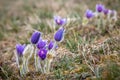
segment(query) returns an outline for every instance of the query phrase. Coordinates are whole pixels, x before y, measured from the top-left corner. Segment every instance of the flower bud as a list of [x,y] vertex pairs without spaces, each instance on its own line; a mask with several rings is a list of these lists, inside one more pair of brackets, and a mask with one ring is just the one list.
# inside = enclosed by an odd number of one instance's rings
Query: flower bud
[[40,49],[44,48],[46,46],[47,42],[48,41],[44,40],[40,39],[37,44],[37,48]]
[[38,31],[36,31],[32,34],[31,38],[31,42],[32,44],[36,44],[38,42],[41,35],[42,34]]
[[106,16],[109,12],[109,10],[108,9],[104,9],[103,12]]
[[25,48],[25,43],[24,45],[18,44],[16,46],[16,50],[18,55],[21,56],[23,55],[23,52]]
[[100,4],[96,4],[96,11],[98,12],[102,12],[104,9],[104,5]]
[[60,27],[56,33],[55,33],[54,37],[55,41],[59,42],[63,40],[64,36],[65,29],[62,27],[61,28]]
[[87,10],[85,14],[85,16],[89,19],[93,17],[94,16],[94,12],[93,14],[92,10]]
[[51,40],[50,43],[48,45],[48,50],[51,50],[53,48],[54,44],[53,40],[52,42]]

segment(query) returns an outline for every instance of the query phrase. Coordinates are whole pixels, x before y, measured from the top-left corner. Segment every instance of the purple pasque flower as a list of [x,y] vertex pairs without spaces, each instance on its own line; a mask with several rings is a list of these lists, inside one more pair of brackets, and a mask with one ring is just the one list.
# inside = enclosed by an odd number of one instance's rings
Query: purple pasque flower
[[58,25],[62,26],[66,24],[67,20],[66,18],[62,18],[59,16],[54,16],[54,22]]
[[104,5],[100,4],[96,4],[96,11],[98,12],[102,12],[104,9]]
[[36,44],[38,42],[41,35],[42,34],[38,31],[37,31],[33,32],[33,33],[31,37],[31,42],[32,44]]
[[48,45],[48,50],[51,50],[53,48],[54,44],[53,40],[52,42],[51,40]]
[[45,47],[47,43],[47,41],[42,39],[40,39],[37,44],[38,45],[36,45],[38,49],[41,49]]
[[106,16],[109,12],[109,9],[104,8],[103,12]]
[[[50,50],[53,49],[53,46],[56,49],[59,47],[57,45],[55,45],[55,42],[51,40],[51,41],[49,42],[49,44],[48,44],[48,50]],[[55,47],[54,46],[55,46]]]
[[41,48],[38,52],[38,55],[41,60],[44,60],[46,58],[47,54],[47,51],[44,47],[42,50]]
[[63,40],[65,31],[66,30],[62,27],[60,27],[57,31],[54,36],[55,41],[59,42]]
[[93,11],[88,9],[89,10],[86,10],[85,16],[89,19],[93,17],[94,15]]
[[22,44],[17,44],[16,46],[16,50],[18,55],[21,56],[23,55],[23,52],[26,46],[25,44],[21,45]]

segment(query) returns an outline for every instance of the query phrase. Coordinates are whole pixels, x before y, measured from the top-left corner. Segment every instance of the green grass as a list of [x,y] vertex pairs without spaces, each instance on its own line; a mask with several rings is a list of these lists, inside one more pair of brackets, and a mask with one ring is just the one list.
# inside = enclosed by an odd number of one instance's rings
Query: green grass
[[51,30],[49,26],[43,21],[43,22],[36,24],[32,24],[33,29],[40,31],[46,34],[51,32]]
[[119,65],[114,62],[110,62],[112,61],[108,62],[107,61],[107,66],[104,68],[106,72],[106,74],[107,76],[104,75],[102,76],[103,80],[119,80],[120,78],[120,69]]

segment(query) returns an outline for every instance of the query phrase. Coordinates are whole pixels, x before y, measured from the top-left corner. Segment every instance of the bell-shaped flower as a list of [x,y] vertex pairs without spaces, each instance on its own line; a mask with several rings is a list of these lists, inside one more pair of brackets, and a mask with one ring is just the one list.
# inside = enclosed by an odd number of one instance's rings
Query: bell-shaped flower
[[94,15],[93,11],[88,9],[88,11],[87,9],[85,15],[87,19],[89,19],[93,17]]
[[22,56],[23,54],[23,52],[25,48],[25,43],[24,45],[18,44],[16,46],[16,51],[18,56]]
[[38,55],[41,60],[47,59],[46,58],[47,54],[47,50],[45,49],[41,49],[38,51]]
[[104,5],[100,4],[96,4],[96,11],[98,12],[102,12],[104,9]]
[[41,35],[42,34],[38,31],[37,31],[33,32],[33,33],[31,37],[31,42],[32,44],[36,44],[38,42]]
[[109,9],[106,9],[106,7],[103,11],[103,12],[106,16],[109,12]]
[[52,42],[51,40],[48,45],[48,50],[51,50],[53,48],[54,44],[53,40]]
[[55,41],[57,42],[61,42],[62,41],[64,37],[65,29],[62,27],[60,27],[57,31],[54,36]]
[[[54,47],[54,49],[57,49],[58,47],[57,45],[55,45],[55,42],[51,40],[48,45],[48,50],[50,50],[53,49],[53,47]],[[54,46],[55,46],[55,47]]]
[[62,18],[59,16],[54,16],[54,20],[55,24],[62,26],[64,26],[66,24],[67,20],[66,18]]
[[37,44],[38,45],[36,45],[38,49],[41,49],[45,47],[47,43],[47,41],[42,39],[40,39]]

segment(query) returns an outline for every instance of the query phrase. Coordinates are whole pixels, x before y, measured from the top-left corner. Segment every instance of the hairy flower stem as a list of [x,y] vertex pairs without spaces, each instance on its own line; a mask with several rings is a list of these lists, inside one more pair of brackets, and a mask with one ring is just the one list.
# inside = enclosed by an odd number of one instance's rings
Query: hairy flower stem
[[27,66],[26,60],[27,59],[23,58],[23,69],[26,75],[27,71],[27,70],[28,64]]
[[20,67],[19,62],[19,58],[16,51],[15,50],[16,62],[19,69]]
[[34,51],[35,53],[34,54],[35,66],[36,71],[39,71],[38,66],[38,60],[37,53],[37,49],[35,48],[35,44],[34,47]]
[[25,61],[26,71],[27,72],[29,72],[28,63],[29,60],[28,59]]
[[47,72],[50,72],[50,69],[51,63],[53,60],[54,59],[50,59],[48,62],[47,68]]
[[25,74],[24,65],[22,65],[24,64],[20,65],[20,75],[23,77]]
[[42,67],[40,59],[38,57],[38,71],[42,72],[43,73],[44,73]]

